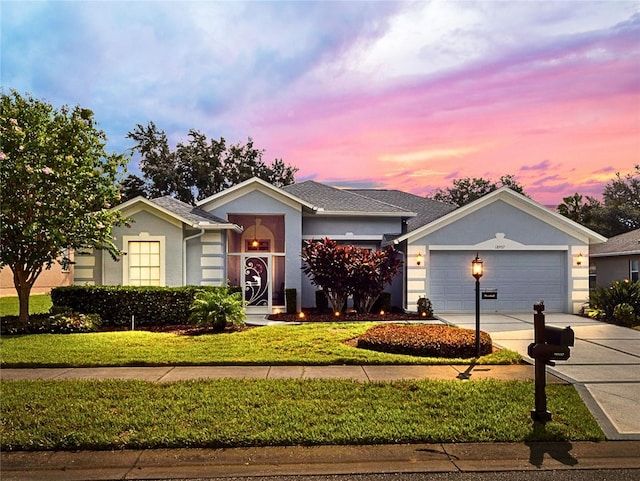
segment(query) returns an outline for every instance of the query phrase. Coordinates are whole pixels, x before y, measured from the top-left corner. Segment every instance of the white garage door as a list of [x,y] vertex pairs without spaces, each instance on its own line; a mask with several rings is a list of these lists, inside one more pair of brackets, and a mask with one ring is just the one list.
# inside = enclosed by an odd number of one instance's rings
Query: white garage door
[[[531,312],[535,303],[544,300],[546,312],[566,312],[567,285],[566,253],[559,251],[540,251],[536,252],[512,251],[509,252],[479,252],[479,256],[484,262],[484,274],[480,281],[481,292],[487,290],[497,290],[497,299],[481,299],[481,312]],[[471,275],[471,262],[477,253],[454,251],[432,251],[430,257],[429,297],[433,304],[435,312],[475,312],[475,280]]]

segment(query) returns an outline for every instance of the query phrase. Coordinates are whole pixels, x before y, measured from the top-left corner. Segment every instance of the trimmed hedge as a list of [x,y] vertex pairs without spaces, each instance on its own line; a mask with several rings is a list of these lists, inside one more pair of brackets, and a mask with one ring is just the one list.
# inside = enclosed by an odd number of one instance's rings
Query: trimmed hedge
[[[76,312],[84,314],[98,314],[102,320],[103,326],[116,326],[127,325],[131,323],[131,315],[135,316],[135,325],[160,325],[187,324],[190,313],[189,309],[197,292],[218,289],[218,287],[210,286],[158,287],[108,286],[69,286],[52,288],[51,296],[54,307],[66,307]],[[233,291],[240,291],[240,288],[232,288]]]
[[[461,358],[475,358],[475,330],[465,329],[449,326],[417,324],[380,324],[369,329],[357,339],[357,347],[378,351],[399,354],[428,357]],[[492,353],[492,341],[488,333],[480,331],[480,354],[484,355]]]

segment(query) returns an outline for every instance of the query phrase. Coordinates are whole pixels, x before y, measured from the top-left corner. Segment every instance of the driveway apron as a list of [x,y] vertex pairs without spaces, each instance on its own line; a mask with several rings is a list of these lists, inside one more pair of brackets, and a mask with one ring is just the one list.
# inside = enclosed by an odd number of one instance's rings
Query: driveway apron
[[[556,313],[545,313],[546,325],[561,327],[571,326],[575,334],[575,346],[571,348],[571,355],[569,361],[557,361],[555,367],[547,367],[547,371],[573,384],[609,439],[614,440],[640,440],[640,344],[640,331],[600,322],[580,316]],[[527,346],[533,342],[533,311],[529,313],[482,313],[480,317],[480,329],[490,334],[495,345],[519,352],[527,362],[534,363],[527,353]],[[475,330],[475,314],[446,314],[439,316],[445,323]]]

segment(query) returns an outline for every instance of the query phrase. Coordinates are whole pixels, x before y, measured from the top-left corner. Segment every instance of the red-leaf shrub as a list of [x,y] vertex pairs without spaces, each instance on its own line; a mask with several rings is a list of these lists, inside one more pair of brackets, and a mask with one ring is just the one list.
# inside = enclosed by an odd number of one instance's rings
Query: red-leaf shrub
[[[439,325],[411,324],[395,324],[391,323],[377,325],[371,328],[358,338],[356,347],[398,354],[428,357],[467,358],[475,357],[475,330]],[[488,333],[480,331],[480,354],[484,355],[492,353],[492,341]]]

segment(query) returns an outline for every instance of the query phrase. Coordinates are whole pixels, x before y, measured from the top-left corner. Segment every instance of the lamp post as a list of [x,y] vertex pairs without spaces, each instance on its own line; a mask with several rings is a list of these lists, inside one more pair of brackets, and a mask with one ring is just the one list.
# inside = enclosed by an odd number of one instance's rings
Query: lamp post
[[472,260],[472,276],[476,279],[475,286],[475,325],[476,329],[475,336],[475,343],[476,357],[480,357],[480,279],[483,274],[483,261],[479,258],[477,252],[475,259]]

